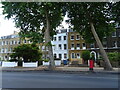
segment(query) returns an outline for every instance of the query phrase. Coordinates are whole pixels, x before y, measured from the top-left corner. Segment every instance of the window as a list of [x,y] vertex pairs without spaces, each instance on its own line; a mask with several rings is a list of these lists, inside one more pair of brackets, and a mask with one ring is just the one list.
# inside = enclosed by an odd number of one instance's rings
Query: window
[[80,58],[80,53],[76,53],[76,57],[79,58]]
[[94,44],[92,44],[94,43],[90,44],[90,48],[94,48]]
[[17,41],[14,41],[14,45],[16,42]]
[[24,40],[24,43],[26,43],[26,40]]
[[113,41],[112,47],[113,45],[113,47],[117,47],[117,41]]
[[2,40],[1,45],[3,45],[3,41]]
[[71,38],[71,40],[74,40],[74,35],[72,35]]
[[29,41],[29,44],[33,42],[31,41]]
[[12,46],[10,49],[10,52],[14,51],[13,50]]
[[64,36],[64,40],[66,40],[66,36]]
[[64,58],[67,58],[67,54],[65,52],[64,54]]
[[75,58],[75,54],[73,53],[71,53],[71,58]]
[[59,44],[59,49],[62,49],[61,44]]
[[86,47],[85,43],[83,43],[83,47]]
[[80,38],[83,40],[83,37]]
[[3,45],[5,45],[5,41],[3,41]]
[[113,32],[112,35],[112,37],[116,37],[116,32]]
[[15,44],[17,44],[17,41],[15,41]]
[[5,48],[2,48],[2,52],[3,54],[5,50],[3,49]]
[[64,50],[66,50],[67,49],[67,45],[65,43],[64,45]]
[[86,50],[86,44],[84,43],[82,45],[84,50],[85,48]]
[[59,54],[59,58],[61,59],[62,58],[62,54]]
[[6,40],[4,44],[5,46],[6,44]]
[[120,47],[120,41],[117,42],[118,47]]
[[6,41],[6,45],[10,44],[8,43],[10,42]]
[[3,45],[3,42],[1,42],[1,45]]
[[80,47],[80,46],[79,42],[76,46],[79,47]]
[[8,48],[6,48],[5,50],[6,54],[8,52]]
[[61,36],[57,37],[59,38],[59,41],[61,41]]
[[80,49],[80,44],[78,43],[77,42],[76,49]]
[[105,40],[103,43],[103,47],[107,47],[107,42]]
[[56,37],[54,37],[54,41],[56,41]]
[[58,55],[54,54],[54,58],[57,58],[57,56]]
[[76,39],[79,40],[80,39],[80,35],[76,35]]
[[20,44],[20,41],[18,41],[18,44]]
[[12,41],[12,46],[14,43],[14,41]]
[[71,48],[74,48],[74,44],[71,44]]
[[120,30],[118,33],[118,37],[120,37]]

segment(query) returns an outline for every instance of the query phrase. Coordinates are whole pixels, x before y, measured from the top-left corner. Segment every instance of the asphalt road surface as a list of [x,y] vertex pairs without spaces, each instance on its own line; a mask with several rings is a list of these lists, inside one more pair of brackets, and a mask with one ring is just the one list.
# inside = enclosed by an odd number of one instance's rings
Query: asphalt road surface
[[99,73],[91,74],[86,74],[88,73],[82,74],[72,74],[58,73],[54,73],[38,72],[3,72],[2,75],[2,88],[118,88],[118,75],[116,74],[97,74]]

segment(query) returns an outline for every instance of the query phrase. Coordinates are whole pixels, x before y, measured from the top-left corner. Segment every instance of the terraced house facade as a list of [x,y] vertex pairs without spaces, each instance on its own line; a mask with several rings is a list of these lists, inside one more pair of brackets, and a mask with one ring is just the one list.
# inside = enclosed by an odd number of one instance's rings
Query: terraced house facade
[[[62,60],[79,61],[79,64],[82,64],[83,62],[82,58],[81,57],[81,53],[86,50],[88,50],[92,53],[93,53],[95,57],[95,61],[99,56],[100,54],[98,46],[96,43],[88,44],[84,42],[86,41],[82,38],[83,37],[79,35],[79,33],[72,31],[74,30],[68,29],[70,30],[64,29],[60,30],[57,30],[57,34],[53,36],[53,41],[51,41],[51,42],[53,46],[53,50],[54,58],[60,58]],[[14,52],[13,51],[14,47],[15,47],[21,44],[26,43],[30,43],[28,44],[32,43],[27,39],[25,40],[21,40],[17,32],[14,32],[14,34],[6,36],[0,37],[0,58],[3,60],[10,60],[10,54]],[[105,50],[107,51],[105,52],[113,52],[115,51],[120,52],[120,28],[117,28],[115,32],[112,33],[112,35],[105,37],[104,38],[103,43],[102,41]],[[39,44],[40,47],[43,52],[43,58],[45,59],[46,57],[49,58],[47,47],[44,46],[44,44]]]
[[0,56],[1,60],[10,60],[11,58],[10,59],[10,54],[13,53],[13,49],[19,45],[25,43],[23,44],[28,43],[32,43],[27,40],[21,40],[18,34],[18,32],[14,32],[13,34],[5,36],[0,37]]

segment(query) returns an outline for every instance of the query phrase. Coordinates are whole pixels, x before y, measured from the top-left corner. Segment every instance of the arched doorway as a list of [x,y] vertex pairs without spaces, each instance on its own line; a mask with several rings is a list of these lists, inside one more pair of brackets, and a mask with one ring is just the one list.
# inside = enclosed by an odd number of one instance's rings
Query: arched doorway
[[96,62],[96,52],[95,51],[91,51],[90,54],[91,57],[93,53],[94,54],[94,58]]

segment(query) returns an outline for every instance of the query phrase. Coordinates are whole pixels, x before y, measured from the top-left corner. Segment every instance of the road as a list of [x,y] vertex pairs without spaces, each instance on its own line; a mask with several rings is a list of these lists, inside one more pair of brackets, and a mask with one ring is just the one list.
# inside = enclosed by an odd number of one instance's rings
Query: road
[[72,74],[58,73],[54,73],[38,72],[2,72],[2,88],[118,88],[118,75],[114,74],[100,74],[96,73],[92,74],[84,73],[86,74]]

